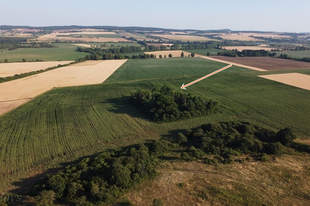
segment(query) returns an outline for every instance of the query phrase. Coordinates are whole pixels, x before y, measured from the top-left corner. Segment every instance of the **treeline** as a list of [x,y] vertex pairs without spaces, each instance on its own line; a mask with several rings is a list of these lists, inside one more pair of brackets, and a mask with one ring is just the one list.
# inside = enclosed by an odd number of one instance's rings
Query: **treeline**
[[258,157],[259,160],[266,161],[269,159],[269,155],[282,155],[285,151],[285,146],[292,146],[296,137],[289,128],[281,129],[276,133],[268,129],[262,128],[247,122],[222,122],[224,123],[212,124],[212,123],[203,125],[197,128],[187,131],[185,134],[179,133],[175,141],[183,144],[187,149],[181,154],[181,158],[188,161],[199,160],[197,159],[205,158],[206,163],[230,163],[234,161],[234,158],[244,154]]
[[205,116],[206,115],[217,112],[219,108],[218,102],[206,99],[199,96],[194,96],[190,94],[175,91],[171,88],[165,85],[159,89],[155,88],[150,91],[146,91],[140,90],[132,94],[129,100],[130,103],[135,106],[143,113],[150,117],[153,120],[157,122],[169,122],[176,121],[184,119],[189,119],[193,117]]
[[279,58],[293,60],[306,62],[310,62],[310,57],[305,57],[301,58],[295,57],[291,57],[286,54],[281,54],[279,57]]
[[20,48],[53,48],[54,46],[48,43],[43,42],[41,43],[27,43],[27,39],[26,38],[12,37],[0,37],[0,49],[5,49],[12,50]]
[[241,50],[243,51],[233,50],[230,51],[228,50],[222,52],[218,52],[218,55],[222,56],[239,57],[268,57],[268,56],[272,57],[276,56],[276,53],[274,52],[271,53],[271,52],[264,50]]
[[135,185],[140,183],[144,180],[153,177],[156,173],[156,167],[158,163],[157,156],[168,150],[168,144],[165,142],[154,141],[146,145],[142,144],[123,149],[116,150],[102,153],[94,158],[86,158],[79,162],[79,164],[67,166],[64,170],[52,175],[47,175],[41,182],[36,185],[28,192],[31,196],[35,196],[37,204],[44,205],[53,205],[53,201],[56,199],[77,205],[97,205],[100,203],[110,203],[122,195],[129,189]]

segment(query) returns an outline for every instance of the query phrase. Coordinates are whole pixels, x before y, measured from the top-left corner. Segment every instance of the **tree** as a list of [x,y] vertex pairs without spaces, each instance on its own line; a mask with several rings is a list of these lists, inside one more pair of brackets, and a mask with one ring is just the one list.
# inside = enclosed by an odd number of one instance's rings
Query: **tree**
[[164,55],[164,58],[166,58],[166,55]]
[[210,52],[207,52],[207,56],[210,56]]
[[294,141],[295,138],[296,140],[296,137],[293,133],[291,129],[287,128],[285,128],[281,130],[277,133],[276,138],[282,145],[287,146],[291,145]]
[[159,55],[159,58],[162,58],[162,55]]
[[4,62],[7,63],[9,62],[8,59],[5,59]]
[[191,53],[191,57],[195,57],[195,54],[193,53]]
[[181,55],[181,57],[184,57],[184,52],[182,52]]
[[54,192],[50,190],[49,191],[43,190],[45,191],[42,191],[39,195],[35,197],[37,205],[40,206],[48,206],[53,205],[53,203],[55,199],[55,194]]
[[167,55],[170,57],[168,58],[172,58],[172,54]]

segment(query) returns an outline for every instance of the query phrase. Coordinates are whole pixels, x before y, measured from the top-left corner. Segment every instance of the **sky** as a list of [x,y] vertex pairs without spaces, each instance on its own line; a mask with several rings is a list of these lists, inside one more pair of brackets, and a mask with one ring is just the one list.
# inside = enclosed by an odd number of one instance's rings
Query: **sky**
[[114,1],[110,0],[25,0],[0,0],[1,9],[0,16],[0,25],[43,26],[60,26],[69,25],[92,26],[132,26],[153,27],[175,29],[190,29],[205,30],[228,29],[240,31],[264,31],[287,32],[310,32],[310,28],[308,23],[310,20],[310,0],[211,0],[123,0]]

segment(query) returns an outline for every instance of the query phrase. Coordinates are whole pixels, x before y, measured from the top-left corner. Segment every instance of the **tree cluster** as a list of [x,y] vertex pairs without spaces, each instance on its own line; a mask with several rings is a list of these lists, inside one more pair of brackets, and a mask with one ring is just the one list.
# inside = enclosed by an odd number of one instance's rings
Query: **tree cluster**
[[[224,122],[217,124],[206,124],[194,129],[190,130],[185,134],[180,133],[175,141],[179,143],[182,143],[187,146],[187,150],[181,154],[182,159],[187,160],[196,160],[209,155],[214,156],[214,155],[219,156],[222,163],[227,163],[231,162],[233,156],[239,156],[243,154],[262,156],[263,154],[282,155],[285,149],[285,146],[290,146],[293,144],[296,137],[289,128],[281,129],[276,133],[270,130],[263,128],[257,126],[247,122]],[[218,160],[212,160],[207,158],[208,163],[218,162]]]
[[53,48],[54,46],[48,43],[43,42],[39,43],[27,43],[27,39],[26,38],[14,37],[0,37],[0,49],[5,49],[12,50],[20,48]]
[[93,158],[86,158],[79,162],[78,164],[67,166],[64,170],[52,175],[48,175],[30,191],[29,192],[32,196],[36,196],[36,200],[39,202],[52,202],[56,197],[56,199],[81,205],[90,205],[102,203],[110,203],[114,200],[122,195],[126,191],[133,186],[141,182],[147,178],[150,178],[156,174],[155,168],[158,163],[157,155],[159,155],[168,150],[168,143],[164,141],[154,141],[146,145],[142,144],[123,149],[105,152]]
[[129,102],[135,106],[143,113],[150,117],[153,120],[157,122],[168,122],[208,115],[208,114],[217,112],[219,108],[218,102],[206,99],[199,96],[194,96],[188,93],[177,92],[168,87],[169,86],[164,86],[159,89],[155,88],[150,91],[145,91],[141,90],[137,91],[130,96]]
[[293,60],[306,62],[310,62],[310,57],[305,57],[301,58],[295,57],[291,57],[286,54],[281,54],[279,57],[283,59],[288,59]]
[[271,52],[264,50],[241,50],[243,51],[233,50],[230,51],[228,50],[222,52],[218,52],[218,55],[222,56],[237,57],[272,57],[276,56],[276,53],[273,52],[272,54]]

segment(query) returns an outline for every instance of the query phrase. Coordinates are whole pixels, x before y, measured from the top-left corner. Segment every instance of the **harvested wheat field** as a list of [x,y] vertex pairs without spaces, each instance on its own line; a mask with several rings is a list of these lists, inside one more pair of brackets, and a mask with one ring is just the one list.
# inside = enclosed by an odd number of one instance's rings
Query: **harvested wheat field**
[[127,61],[125,60],[108,60],[106,61],[91,61],[85,62],[78,64],[65,67],[35,75],[20,79],[0,84],[0,114],[5,113],[17,107],[22,103],[27,102],[24,100],[29,100],[55,87],[76,86],[82,85],[99,84],[103,82],[123,64]]
[[275,49],[275,48],[264,46],[225,46],[227,47],[222,47],[222,49],[231,50],[236,50],[240,51],[247,50],[263,50],[270,51],[274,49]]
[[229,34],[220,34],[216,37],[219,37],[226,40],[230,40],[245,41],[262,41],[259,39],[257,39],[253,37],[249,37],[251,36],[245,33],[231,33]]
[[13,76],[16,74],[28,73],[29,72],[41,70],[44,70],[48,68],[60,65],[63,65],[71,63],[73,61],[53,61],[49,62],[31,62],[11,63],[4,63],[0,64],[0,77],[4,77]]
[[212,56],[211,60],[212,59],[221,60],[229,62],[231,62],[236,65],[237,64],[241,64],[254,67],[260,68],[266,70],[282,70],[299,69],[310,68],[310,63],[306,62],[297,61],[284,59],[267,57],[236,57],[216,56]]
[[166,55],[166,58],[169,58],[169,54],[173,54],[172,55],[173,58],[177,57],[181,57],[181,53],[184,52],[184,56],[187,57],[189,57],[187,56],[191,54],[191,53],[180,50],[171,50],[167,51],[163,51],[147,52],[143,52],[146,54],[151,54],[156,55],[156,59],[157,57],[158,59],[161,54],[163,59],[164,58],[165,58]]
[[264,75],[258,76],[260,77],[271,80],[275,81],[289,85],[303,89],[308,90],[310,90],[310,76],[308,75],[297,73],[288,73],[284,74],[280,74]]
[[[102,37],[98,36],[98,37],[95,35],[116,35],[116,33],[112,32],[74,32],[70,33],[54,33],[43,35],[36,39],[41,42],[58,40],[61,41],[80,42],[131,42],[128,40],[123,38],[111,37]],[[81,37],[79,36],[71,36],[74,35],[81,35]],[[90,36],[93,35],[95,36]]]
[[166,34],[168,35],[162,34],[151,34],[151,36],[154,36],[163,38],[171,40],[182,41],[217,41],[206,37],[197,36],[185,35],[172,35]]

